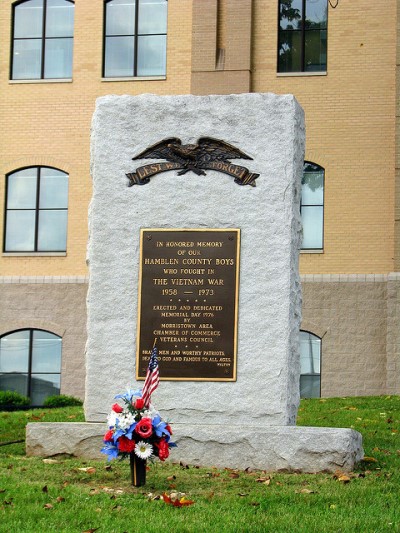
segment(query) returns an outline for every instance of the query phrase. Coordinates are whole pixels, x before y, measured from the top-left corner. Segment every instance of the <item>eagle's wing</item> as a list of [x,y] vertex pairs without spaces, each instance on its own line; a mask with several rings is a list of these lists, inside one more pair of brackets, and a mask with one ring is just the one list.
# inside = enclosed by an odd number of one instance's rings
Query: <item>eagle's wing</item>
[[142,159],[166,159],[171,161],[176,161],[176,156],[170,149],[169,145],[182,145],[180,138],[169,138],[161,141],[146,149],[142,152],[136,156],[132,158],[133,160]]
[[207,137],[202,137],[197,142],[198,148],[196,152],[197,160],[201,162],[216,160],[225,161],[229,159],[243,159],[252,160],[252,158],[237,148],[224,141]]

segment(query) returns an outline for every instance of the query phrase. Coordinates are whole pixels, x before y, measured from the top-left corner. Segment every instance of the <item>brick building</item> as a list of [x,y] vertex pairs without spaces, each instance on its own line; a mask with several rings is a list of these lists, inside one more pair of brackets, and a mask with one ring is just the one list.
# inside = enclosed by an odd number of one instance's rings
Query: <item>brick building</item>
[[88,273],[85,258],[87,238],[87,212],[91,194],[89,158],[90,124],[96,98],[108,94],[221,94],[251,92],[293,93],[306,111],[306,149],[302,204],[304,237],[300,260],[303,289],[303,318],[301,338],[302,395],[326,396],[400,394],[400,205],[397,120],[399,115],[397,80],[398,49],[397,22],[398,1],[392,0],[352,0],[137,0],[35,0],[19,1],[3,0],[0,5],[0,124],[0,192],[2,253],[0,259],[0,389],[14,388],[30,396],[36,405],[52,392],[84,396],[85,306]]

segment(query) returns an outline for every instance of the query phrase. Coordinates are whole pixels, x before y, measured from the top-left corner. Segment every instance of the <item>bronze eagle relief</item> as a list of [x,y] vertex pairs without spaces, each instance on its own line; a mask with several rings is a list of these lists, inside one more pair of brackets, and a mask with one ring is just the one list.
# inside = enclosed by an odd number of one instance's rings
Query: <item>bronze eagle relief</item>
[[128,186],[143,185],[149,182],[151,177],[158,173],[174,169],[179,170],[178,175],[183,175],[190,171],[198,175],[206,175],[205,169],[216,170],[233,176],[236,184],[256,186],[255,181],[260,174],[252,173],[245,167],[230,163],[229,159],[253,159],[237,148],[223,141],[209,137],[202,137],[198,139],[197,144],[190,144],[182,145],[182,141],[175,137],[165,139],[148,148],[133,158],[133,160],[144,159],[163,159],[168,162],[148,164],[137,168],[134,173],[125,174],[129,180]]

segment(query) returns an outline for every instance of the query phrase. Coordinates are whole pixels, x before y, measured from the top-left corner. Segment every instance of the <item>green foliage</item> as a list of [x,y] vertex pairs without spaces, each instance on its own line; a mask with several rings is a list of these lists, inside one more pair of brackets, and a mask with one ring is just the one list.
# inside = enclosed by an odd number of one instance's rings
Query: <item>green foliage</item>
[[[37,457],[25,457],[22,444],[0,447],[0,513],[2,517],[0,531],[55,531],[62,533],[99,530],[114,533],[141,531],[157,533],[161,530],[190,533],[207,532],[216,533],[259,532],[334,533],[374,532],[379,533],[400,531],[400,515],[398,501],[400,485],[400,396],[302,400],[299,411],[299,424],[309,426],[352,427],[362,433],[366,460],[344,478],[337,473],[307,474],[268,473],[246,469],[251,463],[251,450],[241,470],[202,468],[189,465],[157,462],[149,465],[146,487],[134,488],[130,485],[129,463],[117,461],[110,464],[105,460],[80,460],[75,458],[57,457],[49,462]],[[83,420],[82,408],[75,407],[62,409],[36,409],[25,412],[0,413],[0,435],[3,440],[3,431],[9,432],[7,440],[14,434],[23,435],[25,422],[78,421]],[[177,490],[196,503],[188,507],[176,508],[166,504],[160,497],[165,492],[169,495]],[[179,461],[179,447],[171,453],[172,460]]]
[[71,396],[63,395],[53,395],[47,397],[43,403],[44,407],[57,408],[61,407],[78,406],[82,406],[83,402],[79,399],[75,397]]
[[0,411],[11,411],[24,409],[28,408],[30,404],[30,400],[26,397],[17,392],[13,391],[0,391]]

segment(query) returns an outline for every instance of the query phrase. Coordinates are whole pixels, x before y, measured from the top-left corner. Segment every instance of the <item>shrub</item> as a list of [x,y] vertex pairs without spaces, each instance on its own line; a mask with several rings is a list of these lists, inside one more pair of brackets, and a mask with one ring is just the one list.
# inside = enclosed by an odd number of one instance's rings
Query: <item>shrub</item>
[[78,406],[82,406],[83,402],[79,399],[75,397],[71,396],[63,395],[51,395],[53,396],[48,396],[45,400],[43,404],[46,407],[55,408],[59,407]]
[[27,397],[17,392],[13,391],[0,391],[0,410],[5,411],[10,411],[26,409],[30,406],[30,399]]

